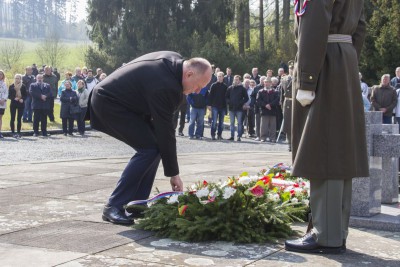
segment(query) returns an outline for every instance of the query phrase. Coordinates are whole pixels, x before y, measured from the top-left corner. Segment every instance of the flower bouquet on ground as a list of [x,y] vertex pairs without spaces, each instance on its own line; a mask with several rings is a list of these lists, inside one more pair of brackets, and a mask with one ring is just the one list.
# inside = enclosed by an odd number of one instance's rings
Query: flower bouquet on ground
[[[161,194],[152,199],[144,213],[144,217],[133,227],[156,232],[157,236],[186,241],[229,241],[241,243],[255,243],[275,240],[276,238],[287,237],[294,233],[290,226],[292,222],[300,222],[304,221],[308,212],[309,192],[309,182],[305,179],[291,177],[289,168],[281,163],[267,170],[260,171],[257,175],[251,176],[246,172],[237,177],[230,177],[225,181],[221,181],[217,183],[204,181],[197,183],[184,192],[170,192]],[[131,210],[141,201],[132,201],[125,207]]]

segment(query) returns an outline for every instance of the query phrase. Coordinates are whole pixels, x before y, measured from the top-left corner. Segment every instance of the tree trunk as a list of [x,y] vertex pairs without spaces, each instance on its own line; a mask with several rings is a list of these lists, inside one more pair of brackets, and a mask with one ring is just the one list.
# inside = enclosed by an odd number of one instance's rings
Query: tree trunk
[[263,54],[265,50],[264,43],[264,8],[264,2],[263,0],[259,0],[259,31],[260,41],[260,54]]
[[250,48],[250,13],[249,0],[245,0],[244,3],[244,20],[245,38],[245,48],[248,49]]
[[274,29],[275,33],[275,41],[278,42],[279,42],[280,37],[279,34],[279,0],[275,0],[275,28],[274,26],[275,30]]
[[240,0],[239,0],[237,4],[237,8],[236,9],[237,13],[236,17],[237,21],[238,39],[239,54],[242,55],[246,54],[245,53],[245,49],[244,42],[245,44],[244,27],[244,6],[242,1]]
[[289,34],[290,15],[290,1],[292,0],[283,0],[283,10],[282,27],[282,31],[284,35]]

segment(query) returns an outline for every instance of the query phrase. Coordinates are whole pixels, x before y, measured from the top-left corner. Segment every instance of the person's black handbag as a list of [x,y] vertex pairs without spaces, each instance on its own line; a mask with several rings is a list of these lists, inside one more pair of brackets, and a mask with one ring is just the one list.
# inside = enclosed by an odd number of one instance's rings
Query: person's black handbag
[[71,105],[70,108],[70,114],[77,114],[81,112],[81,109],[79,105],[77,104],[73,104],[75,105]]

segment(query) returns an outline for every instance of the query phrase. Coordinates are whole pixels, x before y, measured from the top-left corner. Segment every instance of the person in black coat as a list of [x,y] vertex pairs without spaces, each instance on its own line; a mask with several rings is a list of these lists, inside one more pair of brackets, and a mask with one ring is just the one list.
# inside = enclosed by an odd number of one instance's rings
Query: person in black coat
[[[226,113],[226,101],[225,97],[227,90],[228,86],[223,82],[224,79],[223,72],[219,72],[217,75],[217,82],[211,85],[209,97],[209,106],[211,106],[212,122],[211,128],[211,132],[212,140],[216,140],[215,136],[217,129],[217,120],[218,122],[218,129],[217,136],[218,140],[222,140],[222,133],[224,126],[224,117]],[[233,76],[232,79],[233,81]]]
[[112,73],[105,79],[94,87],[89,104],[91,126],[124,142],[136,150],[136,154],[132,158],[124,170],[118,183],[103,211],[103,220],[121,224],[132,224],[135,213],[130,216],[126,215],[122,207],[130,201],[145,199],[149,197],[159,163],[161,158],[163,164],[165,176],[169,177],[173,191],[183,191],[183,184],[179,175],[176,146],[175,131],[173,125],[173,114],[181,102],[184,96],[194,92],[198,93],[209,81],[212,74],[211,65],[207,60],[200,58],[184,60],[179,53],[167,51],[161,51],[144,55],[124,65]]
[[60,97],[61,105],[60,114],[60,118],[62,119],[62,123],[63,133],[66,137],[68,133],[68,135],[73,136],[73,132],[74,120],[76,116],[76,114],[72,112],[72,111],[71,107],[74,105],[78,105],[78,97],[76,92],[72,90],[72,85],[71,81],[66,80],[64,83],[65,88],[62,92]]
[[235,132],[235,117],[237,120],[237,141],[241,141],[241,139],[243,132],[243,125],[242,121],[243,117],[243,106],[249,99],[247,91],[243,86],[240,80],[241,76],[235,74],[233,84],[227,89],[226,96],[226,102],[229,108],[230,126],[231,138],[227,140],[233,141]]
[[[21,136],[21,132],[22,118],[24,110],[25,104],[24,102],[27,97],[27,91],[25,86],[22,82],[22,75],[16,74],[14,79],[14,83],[9,87],[9,92],[8,97],[11,101],[10,108],[10,113],[11,117],[10,122],[10,127],[14,137],[19,139]],[[17,134],[15,134],[15,118],[17,114]]]
[[32,97],[32,109],[34,114],[33,125],[34,136],[39,136],[39,121],[41,125],[42,135],[45,136],[50,136],[47,133],[47,116],[50,110],[51,106],[50,101],[54,101],[53,96],[50,85],[43,82],[43,74],[38,74],[36,78],[37,82],[30,85],[29,92]]
[[278,111],[279,99],[280,99],[279,94],[272,86],[272,82],[267,78],[264,82],[264,88],[259,91],[257,95],[257,104],[260,108],[261,115],[260,136],[260,141],[265,142],[268,137],[271,142],[276,142],[276,116]]

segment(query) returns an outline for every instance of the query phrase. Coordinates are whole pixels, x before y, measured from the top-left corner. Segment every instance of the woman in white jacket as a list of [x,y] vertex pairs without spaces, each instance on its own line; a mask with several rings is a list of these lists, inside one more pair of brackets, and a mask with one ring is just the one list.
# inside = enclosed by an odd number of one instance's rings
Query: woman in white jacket
[[8,90],[7,86],[5,82],[5,74],[3,70],[0,70],[0,139],[5,137],[1,134],[2,122],[2,118],[4,114],[6,108],[6,104],[8,97]]

